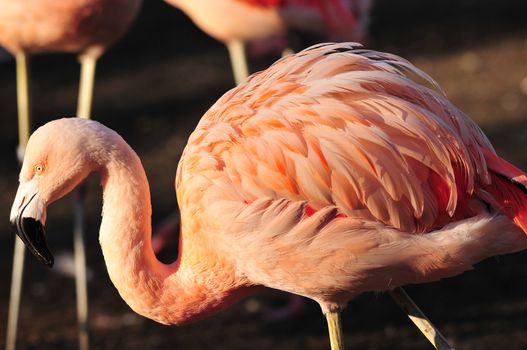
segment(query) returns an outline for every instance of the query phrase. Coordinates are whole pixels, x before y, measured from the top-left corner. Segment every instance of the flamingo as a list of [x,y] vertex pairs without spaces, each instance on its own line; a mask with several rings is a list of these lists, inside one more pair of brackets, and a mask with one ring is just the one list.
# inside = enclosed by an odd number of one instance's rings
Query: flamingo
[[[78,53],[81,66],[81,75],[77,111],[77,117],[90,118],[96,61],[110,45],[123,35],[139,11],[141,0],[87,0],[65,1],[43,0],[0,0],[0,44],[15,56],[17,71],[17,91],[19,122],[19,144],[18,153],[19,159],[23,159],[23,153],[29,137],[30,123],[30,112],[28,54],[51,52],[69,52]],[[79,326],[79,344],[81,349],[88,349],[87,318],[87,294],[85,258],[83,236],[83,215],[82,196],[80,192],[75,203],[75,219],[74,238],[77,302]],[[20,295],[24,261],[23,243],[15,239],[15,244],[7,336],[5,349],[14,350],[15,346]]]
[[[151,241],[151,207],[148,181],[139,157],[116,132],[91,119],[65,118],[49,122],[35,131],[28,143],[10,219],[18,234],[39,261],[51,267],[54,258],[45,241],[46,207],[72,190],[91,172],[100,172],[104,203],[99,238],[109,275],[122,298],[139,314],[164,324],[185,324],[211,315],[266,286],[314,299],[327,318],[332,350],[343,349],[339,313],[350,299],[367,291],[388,291],[407,284],[424,283],[460,274],[485,258],[527,249],[527,174],[498,156],[480,128],[447,100],[437,82],[402,57],[365,49],[357,43],[318,44],[297,54],[287,56],[225,94],[207,111],[190,137],[178,166],[175,183],[181,218],[180,246],[178,260],[166,266],[156,258]],[[411,77],[423,77],[422,84]]]
[[365,36],[366,27],[369,21],[368,16],[371,0],[164,0],[185,12],[194,22],[198,26],[209,35],[224,43],[228,49],[235,81],[237,85],[248,77],[249,73],[245,52],[244,43],[258,41],[266,39],[283,37],[288,30],[302,31],[314,36],[334,41],[362,41]]

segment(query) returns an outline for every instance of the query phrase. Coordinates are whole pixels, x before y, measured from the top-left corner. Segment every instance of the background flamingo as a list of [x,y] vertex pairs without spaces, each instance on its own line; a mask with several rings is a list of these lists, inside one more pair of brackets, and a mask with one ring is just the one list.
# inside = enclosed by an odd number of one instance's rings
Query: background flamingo
[[[16,57],[17,73],[17,88],[19,123],[19,158],[22,159],[30,128],[30,109],[28,54],[48,52],[72,52],[80,54],[81,74],[77,111],[77,117],[90,118],[96,62],[106,48],[123,35],[137,14],[142,0],[86,0],[74,1],[32,0],[1,0],[0,5],[0,45],[8,50]],[[87,316],[87,295],[85,259],[85,252],[83,238],[83,195],[79,192],[75,205],[75,214],[76,220],[74,230],[75,267],[77,279],[78,316],[79,324],[79,344],[81,349],[88,349]],[[19,303],[24,261],[23,246],[19,240],[15,240],[11,294],[6,344],[6,348],[10,350],[15,348]]]
[[[146,176],[137,155],[116,133],[94,121],[64,118],[39,128],[30,139],[20,176],[20,185],[11,213],[11,221],[32,252],[45,264],[52,264],[52,256],[45,242],[43,227],[47,205],[69,192],[93,170],[101,173],[104,202],[100,241],[110,277],[126,302],[140,314],[166,324],[180,324],[210,315],[264,286],[307,296],[317,301],[329,320],[332,347],[339,348],[339,313],[349,299],[365,291],[384,291],[409,283],[421,283],[459,274],[486,257],[517,251],[527,247],[525,212],[527,179],[524,173],[497,156],[482,131],[444,97],[434,81],[407,61],[392,55],[368,50],[349,44],[320,45],[283,59],[223,96],[206,114],[190,138],[178,168],[176,184],[182,219],[182,244],[177,262],[165,266],[152,253],[149,190]],[[420,85],[403,74],[407,70],[428,80],[438,91]]]
[[366,28],[369,21],[370,0],[165,0],[184,11],[201,29],[214,38],[225,43],[229,52],[236,85],[248,77],[249,71],[244,47],[245,43],[276,39],[283,41],[288,31],[299,31],[315,37],[315,42],[326,41],[364,41]]

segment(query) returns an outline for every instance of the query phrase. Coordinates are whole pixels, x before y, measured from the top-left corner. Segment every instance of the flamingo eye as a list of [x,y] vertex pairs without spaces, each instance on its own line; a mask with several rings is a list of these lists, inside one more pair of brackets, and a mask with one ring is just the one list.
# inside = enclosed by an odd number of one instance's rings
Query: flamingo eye
[[34,169],[36,175],[40,175],[44,170],[44,166],[40,164],[38,165],[36,165]]

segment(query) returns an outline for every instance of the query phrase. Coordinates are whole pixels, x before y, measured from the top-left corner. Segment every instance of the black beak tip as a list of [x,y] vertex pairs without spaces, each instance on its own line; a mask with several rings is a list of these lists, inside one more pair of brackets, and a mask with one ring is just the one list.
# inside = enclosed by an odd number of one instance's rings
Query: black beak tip
[[51,268],[54,262],[54,258],[46,243],[45,233],[45,229],[41,222],[31,218],[21,218],[19,217],[14,220],[10,221],[16,233],[35,257],[43,264]]

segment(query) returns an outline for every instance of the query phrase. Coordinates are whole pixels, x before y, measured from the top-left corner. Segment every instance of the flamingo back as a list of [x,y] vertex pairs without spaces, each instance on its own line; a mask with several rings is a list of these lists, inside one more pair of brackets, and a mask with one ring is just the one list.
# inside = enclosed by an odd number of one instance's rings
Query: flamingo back
[[[482,149],[494,154],[491,144],[478,127],[446,99],[443,92],[431,78],[404,59],[388,54],[367,50],[356,44],[326,44],[312,47],[295,56],[283,58],[267,70],[252,76],[247,82],[225,94],[206,114],[191,137],[179,168],[179,183],[197,175],[208,179],[228,194],[226,198],[251,203],[260,198],[286,199],[307,202],[312,211],[334,206],[341,215],[367,218],[406,232],[426,232],[442,226],[454,216],[460,218],[472,216],[480,210],[479,200],[472,196],[479,183],[489,183],[490,179]],[[431,84],[426,86],[413,80],[405,72]]]

